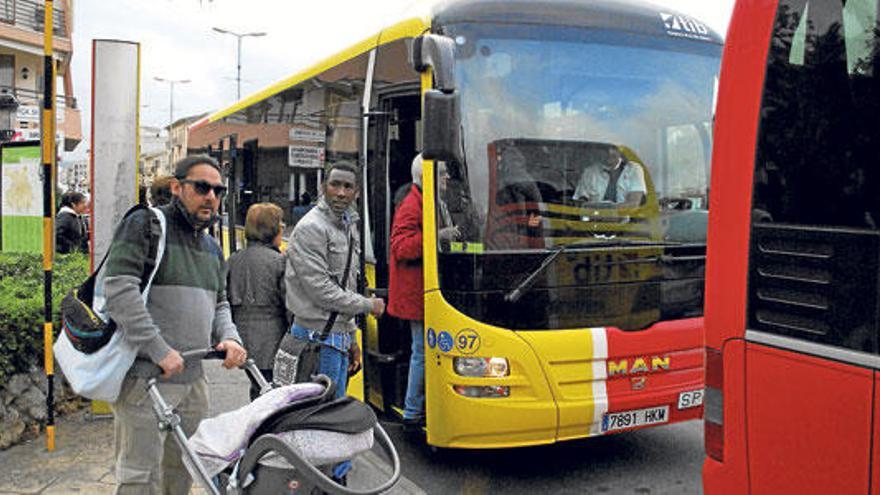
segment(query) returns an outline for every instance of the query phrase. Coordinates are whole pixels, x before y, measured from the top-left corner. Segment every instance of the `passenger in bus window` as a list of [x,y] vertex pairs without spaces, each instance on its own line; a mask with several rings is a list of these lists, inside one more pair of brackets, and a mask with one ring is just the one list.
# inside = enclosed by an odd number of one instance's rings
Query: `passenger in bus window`
[[590,203],[612,203],[618,207],[638,207],[644,203],[647,191],[643,168],[638,164],[628,161],[621,151],[615,146],[609,146],[605,160],[591,164],[584,169],[577,185],[573,199]]
[[497,186],[498,191],[495,196],[495,201],[498,206],[495,216],[492,220],[493,227],[488,235],[487,244],[493,249],[522,249],[526,248],[539,249],[544,248],[543,229],[542,231],[543,219],[539,209],[543,199],[535,180],[528,170],[528,162],[522,151],[512,146],[501,149],[498,159]]

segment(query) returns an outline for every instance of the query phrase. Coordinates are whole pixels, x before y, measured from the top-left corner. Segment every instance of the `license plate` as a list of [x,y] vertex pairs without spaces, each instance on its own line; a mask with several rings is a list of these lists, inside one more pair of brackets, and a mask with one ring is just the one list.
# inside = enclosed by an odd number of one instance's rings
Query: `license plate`
[[602,429],[603,432],[619,430],[648,425],[666,423],[669,421],[669,406],[663,406],[636,410],[611,413],[607,413],[603,416]]
[[679,393],[678,403],[677,407],[680,410],[697,407],[703,405],[704,389],[690,391]]

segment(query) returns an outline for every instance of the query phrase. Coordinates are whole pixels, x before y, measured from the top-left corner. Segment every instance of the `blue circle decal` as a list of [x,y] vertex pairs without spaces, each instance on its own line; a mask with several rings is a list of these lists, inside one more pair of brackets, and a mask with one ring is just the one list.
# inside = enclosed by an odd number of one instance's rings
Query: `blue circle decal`
[[437,336],[435,331],[432,327],[427,330],[426,341],[428,347],[432,349],[436,347],[437,341]]
[[452,335],[445,331],[440,331],[438,338],[438,345],[441,351],[445,352],[449,352],[454,346]]

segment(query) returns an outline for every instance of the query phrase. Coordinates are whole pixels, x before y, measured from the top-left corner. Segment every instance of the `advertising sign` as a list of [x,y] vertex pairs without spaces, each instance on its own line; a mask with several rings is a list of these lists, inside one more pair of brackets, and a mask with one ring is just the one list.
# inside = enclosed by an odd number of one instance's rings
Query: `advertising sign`
[[41,150],[39,142],[5,143],[0,147],[0,184],[2,188],[0,206],[0,250],[5,251],[26,252],[40,254],[43,249],[43,213],[41,169]]

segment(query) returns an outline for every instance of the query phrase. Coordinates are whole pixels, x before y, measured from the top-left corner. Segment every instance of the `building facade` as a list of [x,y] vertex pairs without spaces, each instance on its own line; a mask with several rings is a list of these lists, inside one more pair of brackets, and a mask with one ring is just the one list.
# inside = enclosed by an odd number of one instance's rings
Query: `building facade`
[[169,159],[168,147],[169,143],[167,129],[149,126],[141,126],[140,132],[139,168],[141,175],[141,181],[145,186],[149,186],[152,182],[154,178],[163,175],[168,175],[172,173],[168,159]]
[[189,126],[205,117],[208,114],[201,114],[182,118],[175,121],[169,126],[168,153],[169,162],[170,166],[188,155]]
[[[0,0],[0,139],[19,141],[40,139],[40,126],[43,62],[43,33],[45,2],[41,0]],[[56,104],[58,145],[65,151],[72,151],[82,139],[81,114],[73,94],[73,79],[71,74],[73,9],[73,0],[55,0],[54,5],[54,56],[56,63]]]
[[87,194],[90,192],[89,167],[87,159],[77,159],[69,161],[64,161],[59,163],[58,174],[59,174],[58,181],[65,191],[76,191]]

